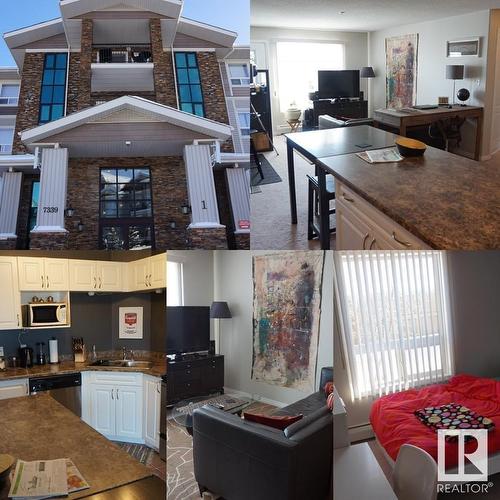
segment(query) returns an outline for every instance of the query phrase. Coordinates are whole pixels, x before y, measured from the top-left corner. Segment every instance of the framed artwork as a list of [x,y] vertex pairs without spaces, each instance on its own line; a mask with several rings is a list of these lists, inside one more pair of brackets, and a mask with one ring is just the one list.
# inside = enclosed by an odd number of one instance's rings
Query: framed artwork
[[418,34],[410,34],[401,36],[388,38],[385,40],[386,54],[386,107],[396,109],[414,106],[416,102],[417,84],[418,42]]
[[447,57],[479,56],[480,48],[480,37],[470,38],[470,39],[454,41],[447,41]]
[[254,256],[253,261],[254,295],[254,317],[252,379],[270,384],[297,389],[306,392],[314,392],[321,308],[321,296],[323,273],[324,255],[323,251],[298,251],[262,256]]
[[119,339],[143,339],[143,307],[119,307]]

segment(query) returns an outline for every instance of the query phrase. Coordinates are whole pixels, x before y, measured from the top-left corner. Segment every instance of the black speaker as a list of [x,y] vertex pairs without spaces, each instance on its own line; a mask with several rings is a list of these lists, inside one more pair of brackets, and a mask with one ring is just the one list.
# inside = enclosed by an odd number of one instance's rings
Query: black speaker
[[306,109],[304,112],[304,125],[309,128],[312,127],[314,127],[314,110],[312,109]]
[[210,340],[209,354],[213,356],[214,354],[215,356],[215,342],[214,340]]
[[360,91],[359,100],[362,101],[364,100],[364,92],[362,91]]

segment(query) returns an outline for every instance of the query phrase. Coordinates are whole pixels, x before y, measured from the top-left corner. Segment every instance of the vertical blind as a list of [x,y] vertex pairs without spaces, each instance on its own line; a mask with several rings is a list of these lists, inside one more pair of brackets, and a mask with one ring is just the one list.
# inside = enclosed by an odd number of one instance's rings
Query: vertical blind
[[451,328],[449,323],[448,290],[443,253],[435,251],[372,251],[368,252],[335,252],[336,291],[343,351],[351,388],[351,395],[353,400],[395,392],[443,380],[452,374],[453,366],[451,347]]

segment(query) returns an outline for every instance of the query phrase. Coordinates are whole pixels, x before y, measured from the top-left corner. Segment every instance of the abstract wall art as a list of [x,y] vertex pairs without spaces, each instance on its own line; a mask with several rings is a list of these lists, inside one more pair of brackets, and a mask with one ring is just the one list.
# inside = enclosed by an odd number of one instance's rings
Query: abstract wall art
[[410,107],[416,104],[417,80],[418,44],[418,34],[411,34],[402,36],[387,38],[385,42],[386,48],[386,104],[387,108],[401,108]]
[[275,385],[297,389],[306,392],[314,392],[321,307],[321,296],[324,260],[324,253],[320,251],[298,251],[253,257],[254,295],[254,322],[252,379]]

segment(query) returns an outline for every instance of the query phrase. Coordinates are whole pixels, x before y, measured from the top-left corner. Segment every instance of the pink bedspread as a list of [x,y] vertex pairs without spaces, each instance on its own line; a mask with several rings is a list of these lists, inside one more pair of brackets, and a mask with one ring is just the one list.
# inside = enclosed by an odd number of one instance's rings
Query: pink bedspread
[[[485,417],[491,418],[495,424],[495,428],[489,434],[488,451],[490,455],[500,451],[500,381],[467,375],[456,375],[447,383],[433,385],[418,389],[413,389],[381,397],[371,406],[370,421],[378,440],[392,459],[396,460],[401,444],[412,444],[425,450],[437,460],[437,433],[424,425],[414,416],[414,411],[430,406],[437,406],[455,402],[463,405]],[[446,469],[458,465],[458,443],[446,443]],[[465,445],[465,452],[473,452],[476,448],[476,442],[473,440]]]

